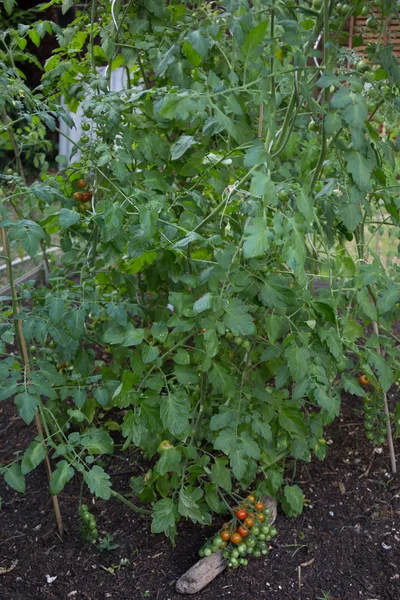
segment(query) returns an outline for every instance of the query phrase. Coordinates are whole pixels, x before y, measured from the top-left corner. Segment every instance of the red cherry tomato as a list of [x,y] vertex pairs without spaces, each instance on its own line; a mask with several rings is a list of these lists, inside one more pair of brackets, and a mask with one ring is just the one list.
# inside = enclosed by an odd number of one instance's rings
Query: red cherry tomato
[[237,518],[238,519],[242,521],[247,517],[247,512],[244,510],[242,509],[238,509],[235,514]]

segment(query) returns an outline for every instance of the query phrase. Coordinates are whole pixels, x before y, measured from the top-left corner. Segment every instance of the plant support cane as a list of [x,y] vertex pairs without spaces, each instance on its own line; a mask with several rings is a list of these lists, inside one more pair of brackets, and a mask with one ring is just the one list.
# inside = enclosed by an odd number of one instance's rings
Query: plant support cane
[[[22,320],[17,318],[19,311],[16,290],[14,282],[11,260],[7,235],[4,227],[0,227],[1,237],[4,256],[7,263],[7,268],[12,299],[12,306],[14,318],[16,322],[16,334],[21,355],[25,368],[26,377],[28,378],[30,373],[30,365],[28,352],[26,343],[22,329]],[[53,504],[59,534],[61,538],[63,534],[63,528],[61,515],[57,495],[52,496]],[[42,425],[38,410],[35,415],[35,422],[38,434],[44,438]],[[52,475],[51,465],[46,451],[45,459],[46,470],[50,482]]]

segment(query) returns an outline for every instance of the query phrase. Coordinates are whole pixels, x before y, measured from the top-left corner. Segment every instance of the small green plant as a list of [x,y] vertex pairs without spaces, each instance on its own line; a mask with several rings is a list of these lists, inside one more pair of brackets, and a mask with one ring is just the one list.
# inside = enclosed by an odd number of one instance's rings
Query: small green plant
[[113,539],[113,535],[112,535],[108,533],[107,534],[99,538],[96,544],[97,548],[102,552],[106,552],[111,551],[118,548],[120,544],[115,544]]

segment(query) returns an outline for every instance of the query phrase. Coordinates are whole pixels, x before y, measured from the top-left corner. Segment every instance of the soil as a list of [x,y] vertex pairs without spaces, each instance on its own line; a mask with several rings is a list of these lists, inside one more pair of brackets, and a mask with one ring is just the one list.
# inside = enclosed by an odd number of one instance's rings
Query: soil
[[[386,444],[375,451],[364,435],[361,401],[351,396],[343,396],[341,417],[327,429],[328,453],[325,462],[299,463],[287,474],[289,482],[301,484],[309,504],[300,517],[292,520],[278,513],[277,523],[278,533],[268,557],[250,560],[248,567],[224,572],[200,593],[190,597],[196,600],[211,600],[222,598],[253,600],[257,598],[304,600],[400,600],[400,481],[391,475]],[[27,493],[21,496],[0,481],[2,502],[0,517],[0,600],[104,600],[109,598],[115,600],[176,600],[183,597],[174,592],[175,581],[198,560],[197,551],[212,531],[189,522],[180,524],[177,545],[174,549],[165,537],[150,534],[150,518],[137,515],[116,500],[92,502],[89,496],[85,498],[96,518],[101,536],[112,533],[116,549],[100,552],[95,546],[82,542],[77,515],[80,482],[73,480],[59,497],[65,530],[63,542],[57,534],[44,466],[27,476]],[[0,464],[10,461],[15,450],[25,448],[33,432],[17,417],[12,403],[3,402],[0,406]],[[110,468],[115,489],[121,492],[129,491],[129,477],[141,472],[134,455],[114,458]],[[399,439],[396,443],[397,458],[400,463]],[[391,406],[400,398],[391,395]],[[124,558],[131,563],[123,566]]]

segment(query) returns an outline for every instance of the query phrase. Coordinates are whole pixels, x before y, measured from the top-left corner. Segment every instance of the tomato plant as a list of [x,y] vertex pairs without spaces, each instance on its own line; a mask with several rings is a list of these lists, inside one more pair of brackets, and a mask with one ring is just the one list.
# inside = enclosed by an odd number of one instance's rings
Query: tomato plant
[[[41,464],[50,449],[55,468],[49,490],[56,496],[73,477],[80,477],[94,495],[107,500],[113,495],[138,510],[152,512],[152,531],[175,539],[177,521],[182,518],[211,525],[211,514],[225,512],[227,500],[241,489],[253,489],[256,497],[275,495],[288,515],[300,514],[304,503],[301,488],[286,482],[284,468],[325,455],[324,427],[339,415],[342,391],[365,399],[368,438],[382,440],[384,425],[390,451],[391,419],[386,396],[399,371],[398,339],[390,327],[399,316],[399,271],[396,263],[383,264],[374,248],[377,231],[395,240],[399,230],[398,170],[399,64],[382,37],[372,44],[365,31],[366,56],[359,51],[361,40],[348,49],[341,47],[348,15],[362,13],[363,2],[331,6],[327,0],[310,2],[223,0],[219,3],[197,2],[194,8],[179,2],[115,2],[113,14],[83,7],[65,33],[49,21],[9,29],[0,52],[1,104],[9,150],[18,149],[1,172],[1,228],[11,245],[20,245],[32,258],[43,252],[48,264],[48,285],[35,288],[26,284],[2,314],[0,333],[2,398],[15,397],[16,410],[28,425],[37,417],[45,429],[16,460],[1,469],[8,484],[23,492],[26,474]],[[72,115],[81,108],[93,137],[91,143],[76,143],[71,157],[58,156],[56,171],[40,160],[33,183],[24,175],[24,162],[31,157],[34,128],[55,130],[59,119],[72,126],[65,105]],[[131,479],[132,494],[148,508],[139,508],[113,489],[106,462],[115,449],[113,430],[106,427],[109,411],[123,440],[122,453],[134,447],[142,454],[145,473]],[[60,45],[45,64],[40,89],[29,90],[9,56],[23,53],[28,38],[40,39],[55,30]],[[128,76],[124,91],[111,90],[112,71],[121,67]],[[23,339],[39,351],[17,357],[11,348]],[[370,374],[376,398],[370,403],[358,373]],[[379,22],[394,15],[390,3],[381,2]],[[266,527],[267,517],[255,504],[254,522]],[[48,258],[45,250],[54,241],[61,251]],[[327,284],[316,290],[313,285],[321,280]]]

